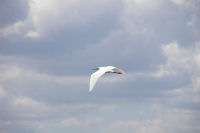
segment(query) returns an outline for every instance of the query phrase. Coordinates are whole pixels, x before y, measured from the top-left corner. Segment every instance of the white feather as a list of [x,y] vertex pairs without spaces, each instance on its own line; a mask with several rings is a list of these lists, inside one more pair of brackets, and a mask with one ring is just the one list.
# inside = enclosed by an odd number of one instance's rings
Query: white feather
[[97,81],[103,74],[108,73],[114,73],[123,74],[124,72],[120,69],[112,66],[109,66],[105,67],[98,67],[98,71],[94,72],[91,76],[90,79],[90,86],[89,91],[91,92],[93,89]]

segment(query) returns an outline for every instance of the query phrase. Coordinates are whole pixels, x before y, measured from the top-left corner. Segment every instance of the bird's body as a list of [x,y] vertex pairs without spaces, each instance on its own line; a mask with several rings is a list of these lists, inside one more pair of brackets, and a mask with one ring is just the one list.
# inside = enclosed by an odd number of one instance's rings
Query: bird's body
[[123,74],[124,72],[120,69],[116,67],[112,66],[108,66],[104,67],[99,67],[94,70],[98,70],[92,74],[90,78],[90,86],[89,91],[92,91],[94,87],[94,86],[99,78],[104,74],[107,73],[112,73]]

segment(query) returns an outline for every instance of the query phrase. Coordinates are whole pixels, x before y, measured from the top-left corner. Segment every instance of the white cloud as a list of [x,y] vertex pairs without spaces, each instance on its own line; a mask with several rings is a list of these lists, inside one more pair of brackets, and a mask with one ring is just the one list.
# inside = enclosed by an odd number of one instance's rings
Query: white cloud
[[[171,95],[169,96],[173,96],[169,99],[168,99],[167,103],[172,106],[178,106],[181,108],[189,108],[192,110],[198,110],[198,107],[197,107],[200,102],[199,96],[200,94],[200,63],[199,65],[200,59],[200,43],[198,42],[195,44],[186,48],[182,47],[176,42],[173,42],[166,45],[163,45],[162,48],[163,52],[166,57],[166,64],[161,65],[160,67],[160,71],[157,71],[159,72],[152,74],[157,78],[178,76],[179,77],[188,77],[184,79],[186,83],[180,87],[171,89],[170,90],[166,90],[165,93]],[[177,79],[178,83],[179,79]]]
[[113,104],[111,105],[107,104],[109,105],[104,104],[106,105],[101,106],[99,110],[99,111],[104,112],[111,112],[115,110],[117,106],[118,105]]
[[63,120],[61,123],[62,125],[67,127],[76,126],[81,126],[82,125],[81,121],[75,118],[68,118],[70,119]]
[[[198,75],[196,75],[192,77],[192,81],[193,89],[195,92],[200,92],[200,76]],[[199,74],[199,73],[198,72],[198,74]]]
[[38,32],[36,31],[29,31],[25,36],[32,38],[36,38],[40,36]]
[[194,87],[190,87],[190,86],[186,88],[176,88],[172,90],[165,92],[168,94],[174,96],[172,97],[168,100],[168,104],[175,106],[177,105],[181,107],[182,108],[187,107],[185,108],[190,107],[191,110],[198,110],[197,107],[198,109],[198,104],[200,104],[199,91],[196,91]]
[[79,83],[84,84],[88,83],[88,76],[57,76],[49,75],[44,73],[40,73],[36,71],[30,69],[24,68],[18,66],[0,65],[0,71],[2,74],[0,76],[0,82],[3,82],[1,83],[8,81],[24,79],[24,80],[28,79],[32,80],[36,80],[36,79],[40,81],[54,82],[55,83],[66,85],[70,84],[74,84]]
[[195,118],[196,115],[200,113],[199,111],[184,110],[178,109],[168,108],[163,106],[159,104],[153,104],[152,106],[152,110],[150,110],[156,114],[156,118],[154,119],[148,119],[142,120],[138,119],[126,120],[119,120],[111,122],[108,126],[103,129],[103,132],[107,133],[121,133],[121,132],[125,133],[129,133],[133,131],[136,133],[147,133],[145,132],[152,133],[178,133],[186,133],[192,131],[194,131],[194,133],[197,133],[200,129],[198,125],[193,125],[193,122],[198,122],[198,118]]
[[6,95],[6,93],[3,87],[1,85],[0,87],[0,98]]
[[[197,114],[200,114],[199,110],[181,109],[170,107],[165,107],[161,105],[154,105],[153,104],[152,109],[157,115],[157,118],[161,120],[163,122],[161,123],[160,123],[162,128],[165,129],[166,132],[170,132],[171,128],[172,130],[173,128],[178,131],[189,132],[187,131],[192,131],[193,129],[199,131],[200,129],[197,125],[194,125],[192,124],[198,122],[198,118],[199,119]],[[169,130],[167,130],[168,128]]]
[[171,2],[172,2],[179,5],[183,4],[187,1],[183,0],[171,0]]
[[35,27],[37,32],[40,34],[46,34],[49,32],[54,32],[63,29],[76,29],[83,26],[89,26],[91,22],[97,19],[102,15],[106,15],[105,11],[111,8],[113,8],[112,6],[115,2],[114,0],[110,0],[92,1],[88,0],[83,2],[84,1],[78,0],[52,0],[50,1],[46,0],[42,1],[38,0],[30,0],[30,8],[29,17],[30,19],[33,23]]
[[1,73],[0,78],[0,82],[4,82],[8,80],[9,79],[14,79],[19,77],[21,72],[21,69],[18,67],[6,65],[0,65],[0,71]]
[[[8,64],[0,65],[0,97],[9,96],[1,101],[1,116],[6,118],[5,122],[0,121],[4,126],[22,128],[23,130],[27,123],[38,123],[31,129],[35,129],[43,133],[43,130],[49,130],[48,133],[57,130],[77,128],[79,129],[86,128],[95,127],[95,129],[100,129],[104,132],[115,133],[120,132],[129,133],[134,131],[139,133],[148,132],[161,133],[170,132],[170,133],[199,131],[200,129],[194,124],[199,123],[199,111],[196,109],[200,102],[199,93],[200,89],[200,46],[198,42],[195,46],[183,47],[177,42],[172,42],[161,47],[163,54],[166,58],[166,63],[161,65],[158,72],[130,72],[138,69],[133,68],[139,66],[135,61],[135,58],[141,60],[141,66],[145,62],[141,58],[147,53],[143,50],[152,47],[153,43],[148,43],[152,45],[147,46],[148,41],[144,38],[144,43],[137,43],[141,41],[135,41],[152,35],[153,31],[150,29],[152,25],[146,25],[148,19],[155,20],[156,12],[162,12],[161,7],[162,1],[156,0],[127,0],[123,3],[125,7],[120,14],[120,23],[122,27],[113,31],[95,45],[89,45],[87,50],[77,55],[78,62],[82,59],[88,59],[85,55],[91,56],[91,52],[95,55],[90,58],[91,60],[100,59],[96,61],[88,63],[79,62],[76,64],[85,65],[105,62],[101,55],[109,56],[108,61],[121,64],[127,73],[123,75],[104,76],[99,82],[122,86],[120,83],[125,82],[123,87],[127,87],[127,93],[121,93],[125,88],[119,89],[113,93],[107,94],[103,92],[97,93],[88,93],[89,75],[63,76],[52,75],[47,73],[23,67],[23,65],[16,65],[9,59],[4,59],[4,62],[8,61]],[[49,1],[29,0],[30,9],[29,15],[24,21],[20,21],[0,31],[0,36],[6,36],[10,34],[20,34],[27,37],[36,38],[46,35],[61,29],[67,30],[74,28],[86,27],[95,20],[99,20],[98,16],[103,16],[115,1],[84,1],[78,0],[70,1],[55,0]],[[135,99],[139,104],[150,95],[146,93],[154,90],[154,86],[151,79],[156,77],[160,79],[153,79],[154,84],[162,84],[165,77],[173,77],[178,75],[185,76],[186,74],[191,81],[181,88],[158,88],[158,97],[153,95],[148,102],[157,102],[160,104],[153,107],[152,112],[156,112],[156,118],[148,119],[146,115],[151,116],[145,108],[137,112],[141,115],[141,120],[132,117],[126,118],[132,113],[136,113],[128,110],[127,114],[123,112],[124,108],[114,104],[117,100],[127,102],[131,106]],[[139,78],[139,83],[149,89],[148,91],[140,89],[134,81]],[[33,54],[32,58],[36,59],[42,56]],[[15,126],[22,121],[22,127]],[[100,48],[105,50],[98,53]],[[180,6],[185,3],[179,1]],[[188,103],[194,107],[187,107]],[[85,88],[84,92],[78,89]],[[153,37],[152,41],[158,43]],[[154,60],[152,55],[148,58]],[[68,58],[74,59],[73,55]],[[96,102],[102,102],[105,104],[100,104]],[[160,46],[153,46],[153,49]],[[158,65],[151,62],[152,65]],[[32,67],[31,64],[25,64]],[[135,64],[133,67],[128,66]],[[133,98],[132,94],[137,97]],[[127,117],[122,120],[123,116]],[[155,15],[151,18],[151,14]],[[52,58],[52,62],[56,61]],[[166,82],[170,84],[172,81]],[[74,89],[78,90],[74,93]],[[58,71],[54,69],[55,73]]]
[[[115,8],[116,0],[110,0],[92,1],[88,0],[84,2],[80,0],[50,0],[52,1],[44,0],[43,1],[37,0],[28,0],[29,7],[29,11],[28,16],[24,20],[20,21],[1,30],[0,35],[16,34],[21,34],[26,37],[37,38],[61,30],[66,29],[64,30],[76,29],[82,27],[86,27],[90,26],[92,22],[101,18],[103,14],[106,17],[107,12]],[[127,30],[131,28],[133,30],[138,27],[134,25],[141,21],[141,15],[148,14],[155,11],[160,8],[162,1],[158,0],[127,0],[122,2],[124,7],[124,11],[120,13],[121,15],[120,21],[126,26],[128,24]],[[150,31],[145,27],[141,27],[136,31],[145,33]],[[137,19],[137,22],[132,21]],[[116,2],[121,2],[120,0]]]
[[20,34],[21,32],[21,28],[23,28],[25,24],[24,23],[23,21],[18,21],[14,23],[14,24],[4,28],[0,29],[0,36],[4,36],[5,37],[10,34]]
[[32,99],[24,97],[15,97],[13,100],[13,104],[16,106],[21,106],[19,105],[26,106],[41,106],[41,103]]
[[0,36],[4,35],[5,36],[9,35],[10,34],[20,34],[23,36],[27,37],[36,38],[47,35],[60,30],[67,29],[65,30],[76,29],[85,26],[85,27],[90,26],[90,23],[99,18],[101,18],[102,15],[106,15],[106,10],[110,10],[115,2],[117,1],[113,0],[109,0],[93,1],[88,0],[83,2],[84,1],[78,0],[41,0],[43,1],[37,0],[28,0],[29,10],[27,17],[23,20],[9,26],[5,28],[0,30]]
[[153,14],[154,14],[159,11],[162,6],[163,2],[162,0],[125,0],[124,3],[124,7],[125,7],[119,20],[125,31],[130,35],[141,35],[150,36],[153,34],[153,30],[152,32],[147,25],[146,21],[150,21],[145,19],[147,19],[147,18]]
[[123,121],[119,120],[110,124],[107,130],[109,131],[107,132],[114,133],[118,133],[122,132],[125,133],[129,133],[133,131],[136,133],[147,133],[145,132],[154,133],[158,133],[163,132],[161,127],[159,127],[159,123],[162,121],[156,120],[147,120],[141,121],[137,120],[133,120]]
[[184,10],[182,11],[190,11],[191,16],[189,17],[191,18],[187,23],[188,26],[192,27],[193,30],[196,36],[197,40],[199,40],[200,32],[199,30],[200,26],[200,17],[199,17],[200,15],[199,14],[200,10],[199,5],[200,7],[200,2],[196,0],[172,0],[170,1],[177,5],[182,9]]
[[195,0],[170,0],[171,2],[185,9],[191,9],[195,8],[196,5],[194,4],[196,3]]
[[197,74],[194,73],[199,73],[199,52],[200,51],[199,47],[199,43],[195,43],[197,44],[193,47],[190,47],[186,49],[187,48],[181,48],[177,42],[176,41],[162,46],[162,50],[167,59],[167,60],[166,64],[160,65],[160,71],[154,76],[161,77],[165,75],[171,75],[185,73],[191,73],[193,76]]
[[125,3],[125,4],[127,7],[126,6],[126,11],[128,11],[128,13],[132,13],[130,12],[133,11],[135,12],[131,12],[134,14],[138,14],[149,13],[149,12],[157,10],[162,2],[161,0],[126,0]]
[[82,120],[75,118],[69,118],[67,119],[62,121],[61,124],[62,126],[67,127],[78,127],[87,128],[91,126],[93,126],[97,124],[101,123],[105,120],[102,118],[87,118],[86,120]]
[[[165,93],[170,95],[173,96],[169,99],[168,99],[167,103],[172,106],[180,106],[180,108],[189,108],[192,110],[198,110],[197,107],[200,102],[199,96],[200,94],[200,63],[199,65],[200,59],[200,43],[198,42],[195,44],[186,48],[182,47],[176,42],[173,42],[166,45],[163,45],[162,48],[163,52],[167,59],[166,64],[164,64],[160,66],[160,71],[156,72],[154,76],[159,78],[167,76],[171,77],[176,76],[183,77],[187,76],[188,77],[184,79],[187,79],[186,84],[179,88],[174,88],[170,90],[166,90]],[[179,80],[178,78],[177,81]]]

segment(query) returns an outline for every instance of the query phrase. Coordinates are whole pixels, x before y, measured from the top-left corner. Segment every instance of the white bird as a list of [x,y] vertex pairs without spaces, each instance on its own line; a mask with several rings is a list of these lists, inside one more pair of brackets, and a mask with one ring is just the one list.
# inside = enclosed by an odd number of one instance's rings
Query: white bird
[[125,72],[120,69],[116,67],[112,66],[108,66],[104,67],[98,67],[95,69],[92,70],[99,70],[95,72],[91,75],[90,80],[90,86],[89,91],[91,92],[93,90],[94,86],[99,78],[104,74],[106,73],[110,73],[125,74],[123,73]]

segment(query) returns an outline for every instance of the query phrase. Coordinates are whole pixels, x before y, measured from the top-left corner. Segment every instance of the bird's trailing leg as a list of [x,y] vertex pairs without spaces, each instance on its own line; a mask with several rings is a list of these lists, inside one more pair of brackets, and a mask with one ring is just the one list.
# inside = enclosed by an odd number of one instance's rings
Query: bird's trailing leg
[[121,74],[123,73],[117,72],[113,72],[111,73]]
[[99,70],[98,66],[97,68],[93,68],[92,70]]

